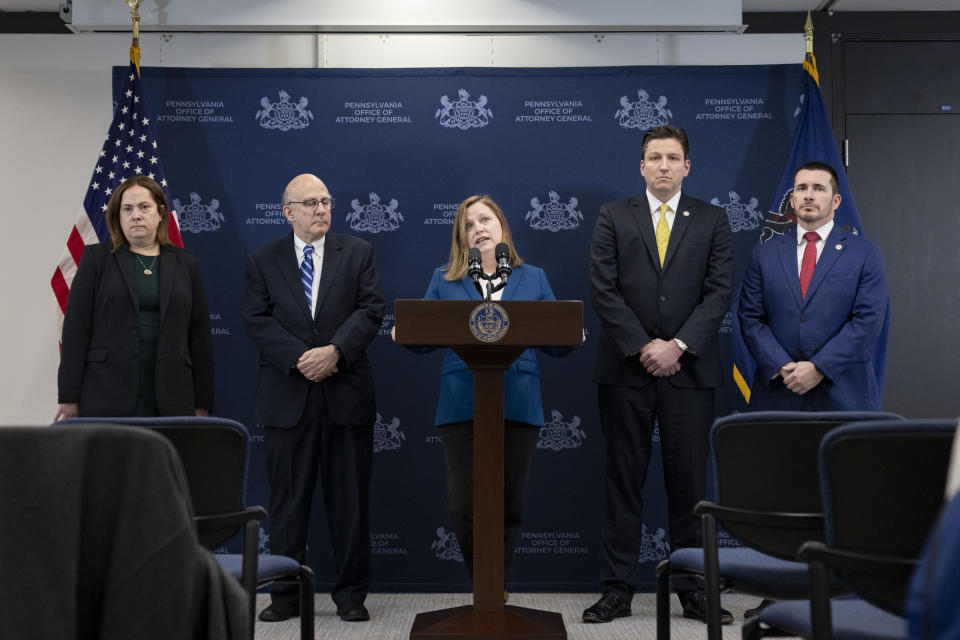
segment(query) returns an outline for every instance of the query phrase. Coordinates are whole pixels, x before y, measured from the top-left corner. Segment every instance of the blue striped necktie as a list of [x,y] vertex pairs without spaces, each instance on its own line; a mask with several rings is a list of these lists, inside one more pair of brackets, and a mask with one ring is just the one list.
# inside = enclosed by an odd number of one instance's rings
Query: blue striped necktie
[[312,245],[306,244],[303,250],[303,258],[300,269],[300,273],[308,308],[312,312],[311,303],[312,305],[312,290],[314,273],[313,254],[314,249]]

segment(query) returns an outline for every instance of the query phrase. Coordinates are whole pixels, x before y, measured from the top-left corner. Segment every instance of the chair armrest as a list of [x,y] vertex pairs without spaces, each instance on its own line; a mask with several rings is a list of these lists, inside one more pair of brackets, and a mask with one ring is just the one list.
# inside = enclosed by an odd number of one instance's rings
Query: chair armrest
[[267,518],[267,513],[262,507],[258,506],[247,507],[242,511],[228,512],[198,516],[196,515],[194,519],[199,529],[205,530],[209,529],[233,527],[238,529],[247,522],[251,520],[262,521]]
[[[816,634],[831,632],[829,603],[827,591],[828,573],[835,572],[841,580],[848,581],[858,595],[865,600],[886,610],[903,615],[903,593],[890,585],[906,585],[916,565],[915,561],[909,558],[862,553],[836,549],[817,541],[803,543],[798,551],[798,557],[809,563],[811,592],[811,612],[815,638],[828,637]],[[868,582],[863,582],[863,576],[869,576]]]
[[266,519],[267,515],[265,510],[258,506],[251,506],[241,511],[227,512],[195,516],[194,521],[197,528],[198,536],[202,545],[211,550],[215,550],[218,546],[233,537],[248,523],[255,523]]
[[824,524],[824,517],[822,513],[798,513],[750,510],[724,506],[708,501],[701,501],[694,507],[694,513],[701,516],[708,514],[712,515],[722,524],[726,522],[766,526],[773,527],[806,528],[823,530]]
[[901,578],[905,572],[912,572],[917,564],[916,560],[910,558],[854,552],[833,548],[821,542],[815,541],[810,541],[803,544],[798,551],[798,559],[809,563],[819,562],[834,570],[867,571],[874,575],[895,578]]

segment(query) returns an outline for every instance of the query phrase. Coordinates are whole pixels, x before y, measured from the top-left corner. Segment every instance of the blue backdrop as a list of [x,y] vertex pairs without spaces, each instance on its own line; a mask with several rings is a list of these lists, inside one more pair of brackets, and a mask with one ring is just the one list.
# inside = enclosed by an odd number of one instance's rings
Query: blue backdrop
[[[267,505],[262,426],[250,423],[257,358],[239,317],[246,253],[290,231],[279,207],[282,190],[292,176],[306,171],[322,177],[335,197],[333,230],[360,235],[374,244],[388,315],[369,353],[375,365],[379,419],[376,429],[372,508],[375,588],[382,590],[450,590],[470,587],[445,515],[443,461],[438,431],[432,426],[439,381],[440,353],[416,355],[390,342],[394,298],[422,297],[432,271],[447,259],[454,209],[469,194],[489,193],[505,210],[521,257],[545,269],[558,299],[584,299],[587,342],[566,359],[540,356],[546,417],[531,478],[527,521],[520,536],[511,589],[595,591],[598,587],[602,449],[592,372],[598,321],[589,304],[588,249],[596,213],[602,203],[642,192],[639,143],[647,127],[668,123],[686,128],[690,138],[692,167],[683,191],[725,207],[736,239],[738,282],[764,216],[763,206],[774,196],[801,104],[804,71],[797,66],[345,70],[142,68],[142,79],[185,243],[200,258],[208,295],[216,358],[216,414],[247,423],[252,435],[248,503]],[[654,565],[667,553],[665,500],[658,457],[650,467],[646,489],[644,565],[648,567],[644,587],[652,589]],[[332,562],[318,490],[310,557],[321,591],[332,583]],[[718,395],[718,415],[741,409],[739,394],[729,379]],[[729,356],[729,315],[719,337]],[[128,67],[114,69],[114,87],[120,87]],[[260,535],[263,546],[269,537],[269,520]]]

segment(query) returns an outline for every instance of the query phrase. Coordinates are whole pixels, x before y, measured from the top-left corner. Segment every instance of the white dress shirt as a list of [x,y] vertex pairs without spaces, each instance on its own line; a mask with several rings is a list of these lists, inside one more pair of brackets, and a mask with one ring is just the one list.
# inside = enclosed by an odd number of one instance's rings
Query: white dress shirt
[[[650,209],[651,218],[655,234],[658,225],[660,221],[662,201],[654,195],[647,188],[646,195]],[[672,231],[677,210],[681,196],[681,191],[679,191],[666,202],[668,209],[665,214],[669,229]],[[686,352],[695,353],[685,342],[678,337],[674,337],[674,341],[682,351]]]
[[[824,248],[826,239],[829,235],[834,225],[834,221],[832,219],[812,231],[817,232],[820,236],[820,240],[816,242],[817,250],[817,262]],[[796,229],[798,246],[797,253],[798,275],[802,268],[802,261],[807,242],[804,238],[804,234],[811,230],[807,230],[798,224]]]
[[[313,249],[313,276],[311,296],[311,317],[315,317],[316,305],[320,279],[325,241],[325,236],[312,243]],[[297,258],[298,266],[302,265],[306,243],[294,234],[295,249]]]
[[[662,202],[647,189],[646,194],[650,209],[653,226],[655,231],[661,215],[660,208]],[[681,194],[680,190],[666,202],[669,208],[666,214],[668,225],[672,232],[672,229]]]

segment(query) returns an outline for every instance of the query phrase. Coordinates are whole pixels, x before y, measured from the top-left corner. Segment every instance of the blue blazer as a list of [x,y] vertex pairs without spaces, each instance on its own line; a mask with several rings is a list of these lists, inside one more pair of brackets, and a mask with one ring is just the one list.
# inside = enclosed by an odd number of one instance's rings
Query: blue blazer
[[[510,366],[505,372],[505,419],[540,426],[544,424],[539,372],[536,356],[532,349],[527,349]],[[435,421],[435,426],[473,420],[473,373],[467,368],[467,364],[451,350],[446,349],[441,372],[441,385]],[[526,264],[515,267],[502,294],[502,300],[555,300],[554,294],[542,269]],[[437,268],[424,295],[424,299],[467,300],[482,300],[473,282],[468,276],[457,282],[451,282],[444,279],[444,268]]]
[[[793,231],[777,236],[755,248],[744,278],[738,314],[745,343],[758,365],[751,393],[750,408],[760,410],[880,410],[880,405],[874,366],[870,352],[881,331],[885,315],[887,295],[881,252],[876,245],[835,225],[826,240],[804,300],[800,294],[796,236]],[[806,394],[798,396],[785,387],[780,377],[774,378],[781,366],[790,361],[812,361],[825,375],[824,381]]]

